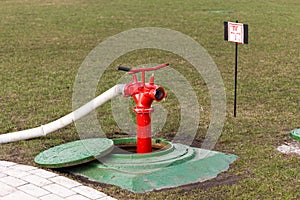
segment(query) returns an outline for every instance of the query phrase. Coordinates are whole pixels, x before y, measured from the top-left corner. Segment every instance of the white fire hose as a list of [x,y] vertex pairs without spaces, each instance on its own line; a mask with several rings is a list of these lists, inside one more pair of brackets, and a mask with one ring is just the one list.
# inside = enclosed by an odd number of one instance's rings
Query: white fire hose
[[54,121],[44,125],[42,125],[38,127],[20,131],[3,134],[0,135],[0,143],[7,143],[12,142],[29,139],[39,137],[46,136],[46,135],[62,128],[70,124],[83,117],[108,101],[122,94],[124,90],[124,84],[118,84],[95,98],[79,108],[72,112]]

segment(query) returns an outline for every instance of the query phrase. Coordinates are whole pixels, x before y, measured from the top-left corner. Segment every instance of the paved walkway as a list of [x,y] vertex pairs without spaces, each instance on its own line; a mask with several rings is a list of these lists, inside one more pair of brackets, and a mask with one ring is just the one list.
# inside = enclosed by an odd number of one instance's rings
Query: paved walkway
[[92,188],[85,186],[80,183],[65,177],[59,175],[36,167],[25,165],[21,165],[16,163],[4,161],[0,161],[0,200],[115,200],[115,199],[107,195]]

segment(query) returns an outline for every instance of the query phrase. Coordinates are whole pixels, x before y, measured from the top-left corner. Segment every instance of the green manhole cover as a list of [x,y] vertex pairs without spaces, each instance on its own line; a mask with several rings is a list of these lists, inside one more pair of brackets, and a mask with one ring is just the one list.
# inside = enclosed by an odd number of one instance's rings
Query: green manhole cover
[[290,136],[296,140],[300,141],[300,129],[296,129],[289,132],[291,133],[288,134],[292,135]]
[[89,162],[97,158],[102,157],[110,153],[114,149],[114,144],[112,140],[105,138],[91,138],[89,139],[80,140],[59,145],[51,148],[42,152],[36,156],[34,161],[39,165],[49,168],[59,168],[72,166]]

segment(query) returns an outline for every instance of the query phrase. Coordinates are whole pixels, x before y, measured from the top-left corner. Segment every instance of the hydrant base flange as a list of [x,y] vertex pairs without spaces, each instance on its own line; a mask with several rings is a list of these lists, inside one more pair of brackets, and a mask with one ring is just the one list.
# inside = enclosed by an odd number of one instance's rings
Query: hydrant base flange
[[[172,188],[188,184],[206,181],[206,180],[214,178],[220,173],[228,170],[229,166],[237,159],[237,155],[229,154],[197,148],[190,147],[186,145],[173,143],[162,140],[158,140],[159,143],[163,142],[166,144],[166,148],[160,151],[144,154],[138,154],[132,153],[126,154],[112,153],[95,161],[67,169],[70,172],[76,175],[85,177],[89,180],[118,186],[122,188],[136,193],[140,193],[167,188]],[[122,141],[130,141],[131,143],[136,139],[130,138],[123,138]],[[113,143],[120,143],[120,139],[116,139]]]

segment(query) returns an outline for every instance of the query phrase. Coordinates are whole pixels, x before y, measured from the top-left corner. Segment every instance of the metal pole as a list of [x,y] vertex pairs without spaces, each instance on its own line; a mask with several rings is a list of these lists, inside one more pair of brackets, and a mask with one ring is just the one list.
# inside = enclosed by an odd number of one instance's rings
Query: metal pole
[[[236,113],[237,101],[237,81],[238,65],[238,44],[236,41],[235,46],[235,76],[234,91],[234,117],[236,117]],[[236,20],[236,23],[238,23],[238,20]]]
[[235,48],[235,76],[234,91],[234,117],[236,117],[236,113],[237,101],[237,81],[238,65],[238,43],[236,43]]

